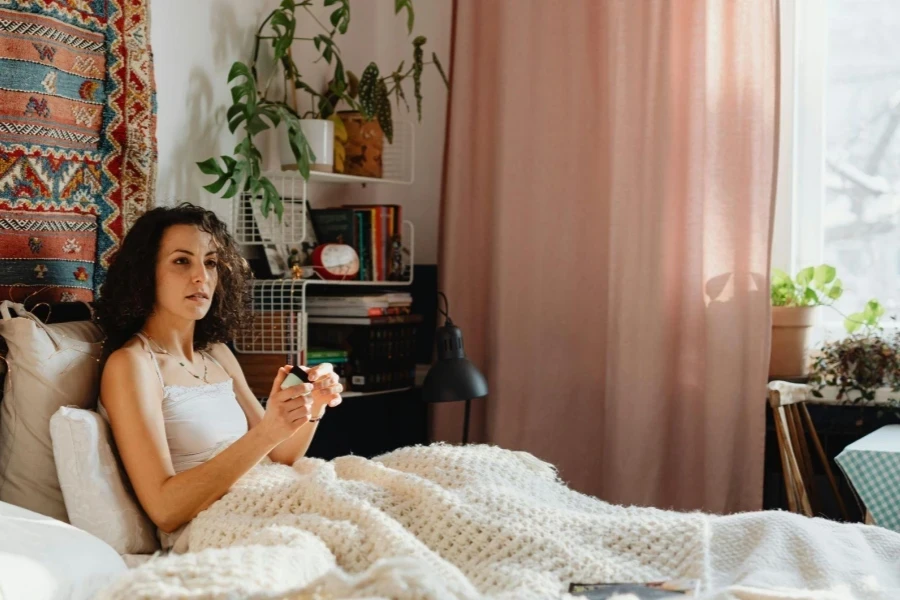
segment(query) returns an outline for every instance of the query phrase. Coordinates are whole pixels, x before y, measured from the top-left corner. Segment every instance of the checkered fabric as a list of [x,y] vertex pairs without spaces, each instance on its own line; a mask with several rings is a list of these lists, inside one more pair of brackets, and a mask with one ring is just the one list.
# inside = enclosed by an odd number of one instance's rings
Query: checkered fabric
[[846,447],[836,460],[877,525],[900,532],[900,425],[891,425],[882,428]]

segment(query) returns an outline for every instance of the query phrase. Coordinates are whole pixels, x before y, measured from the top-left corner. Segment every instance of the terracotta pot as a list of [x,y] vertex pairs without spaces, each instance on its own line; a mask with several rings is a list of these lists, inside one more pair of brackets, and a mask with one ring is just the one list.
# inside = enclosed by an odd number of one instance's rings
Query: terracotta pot
[[348,140],[345,144],[346,153],[344,161],[344,174],[376,178],[383,178],[382,154],[384,142],[384,134],[377,120],[368,121],[358,112],[343,111],[338,113],[347,131]]
[[772,307],[772,333],[769,372],[769,378],[791,378],[807,376],[809,370],[809,355],[812,330],[815,320],[815,307]]

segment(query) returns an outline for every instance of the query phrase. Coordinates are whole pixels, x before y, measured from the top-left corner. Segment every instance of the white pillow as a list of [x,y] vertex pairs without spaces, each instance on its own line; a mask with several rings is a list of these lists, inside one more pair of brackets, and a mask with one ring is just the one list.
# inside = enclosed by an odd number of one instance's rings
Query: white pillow
[[94,597],[100,590],[117,579],[128,570],[122,558],[110,547],[90,534],[65,523],[13,505],[0,502],[0,597],[4,600],[87,600]]
[[57,471],[70,523],[96,536],[111,546],[120,554],[150,554],[159,548],[154,525],[140,507],[127,483],[127,477],[113,451],[114,443],[108,423],[97,412],[70,407],[61,407],[50,420],[50,430]]
[[50,418],[60,406],[71,405],[87,408],[95,407],[99,392],[99,362],[102,336],[98,328],[88,321],[46,325],[20,305],[5,301],[0,304],[0,334],[8,348],[6,359],[9,367],[5,382],[3,400],[0,404],[0,500],[64,521],[68,520],[55,466],[49,428]]

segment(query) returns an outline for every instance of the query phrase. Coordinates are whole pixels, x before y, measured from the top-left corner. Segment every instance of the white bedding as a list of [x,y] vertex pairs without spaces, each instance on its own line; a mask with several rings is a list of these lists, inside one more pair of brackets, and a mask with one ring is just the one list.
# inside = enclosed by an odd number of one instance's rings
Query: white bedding
[[262,597],[269,598],[475,598],[514,599],[562,597],[571,581],[637,581],[668,577],[699,578],[706,598],[750,600],[795,598],[888,600],[900,597],[900,534],[862,525],[844,525],[782,513],[754,513],[724,517],[615,506],[574,492],[559,481],[553,467],[528,454],[484,446],[435,446],[403,449],[372,460],[349,456],[329,462],[303,458],[291,468],[264,462],[241,479],[228,494],[192,521],[189,554],[156,558],[128,572],[99,597],[104,598]]
[[114,549],[92,535],[66,523],[5,502],[0,502],[0,600],[91,600],[97,592],[126,571],[126,566]]

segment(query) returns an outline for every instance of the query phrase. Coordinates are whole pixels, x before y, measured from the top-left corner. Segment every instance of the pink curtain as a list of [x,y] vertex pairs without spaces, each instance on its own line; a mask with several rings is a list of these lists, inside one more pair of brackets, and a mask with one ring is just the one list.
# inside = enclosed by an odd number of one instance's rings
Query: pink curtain
[[[776,159],[778,75],[777,0],[458,0],[455,6],[451,100],[441,223],[440,282],[450,300],[451,316],[464,332],[467,351],[488,377],[491,396],[474,404],[473,439],[528,451],[558,466],[563,479],[575,488],[612,502],[723,512],[761,507],[765,393],[769,331],[768,270]],[[433,437],[456,442],[461,438],[462,405],[436,405],[433,416]]]

